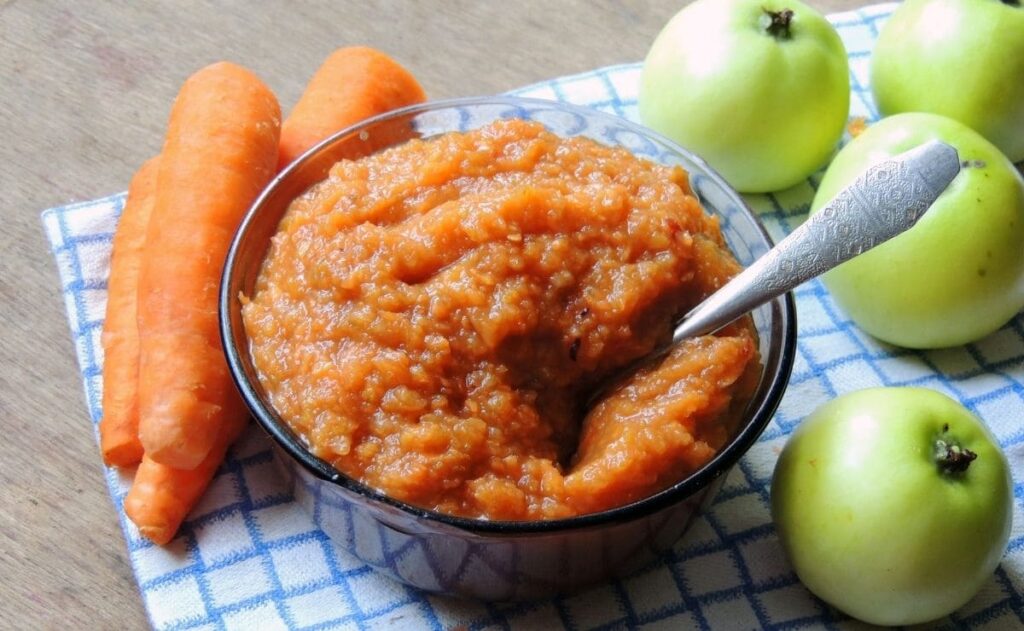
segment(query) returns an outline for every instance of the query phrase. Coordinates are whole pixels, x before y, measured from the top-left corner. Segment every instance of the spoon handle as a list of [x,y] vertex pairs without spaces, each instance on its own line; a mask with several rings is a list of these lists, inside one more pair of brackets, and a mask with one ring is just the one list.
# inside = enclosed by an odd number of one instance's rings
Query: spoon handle
[[959,172],[960,162],[956,150],[947,144],[934,140],[872,166],[820,210],[764,255],[684,316],[674,331],[672,345],[686,338],[711,333],[770,300],[909,229],[918,221]]

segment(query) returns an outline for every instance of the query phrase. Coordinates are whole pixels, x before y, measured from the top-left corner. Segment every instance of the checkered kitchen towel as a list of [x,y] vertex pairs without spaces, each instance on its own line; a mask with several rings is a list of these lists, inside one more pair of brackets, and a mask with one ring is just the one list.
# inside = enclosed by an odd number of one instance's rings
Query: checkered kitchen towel
[[[782,555],[769,514],[768,488],[773,465],[788,433],[817,405],[843,392],[876,385],[922,385],[948,393],[985,419],[1008,452],[1015,477],[1015,526],[1006,559],[976,599],[943,623],[950,627],[1021,628],[1024,624],[1024,438],[1024,319],[1019,317],[998,332],[973,345],[935,352],[911,352],[880,345],[853,326],[817,281],[798,289],[799,349],[790,387],[773,422],[730,476],[712,508],[663,560],[631,577],[604,584],[578,595],[525,604],[495,605],[434,597],[392,582],[332,544],[273,471],[268,438],[254,425],[233,449],[207,494],[171,544],[161,549],[140,538],[132,523],[122,522],[132,563],[152,625],[158,629],[497,628],[509,629],[658,627],[723,629],[820,627],[847,628],[857,624],[815,599],[802,587]],[[111,236],[125,196],[118,195],[49,210],[42,217],[58,263],[65,300],[92,421],[100,419],[102,349],[100,343]],[[629,64],[562,78],[517,90],[513,94],[567,101],[637,119],[636,101],[639,65]],[[877,117],[867,87],[869,50],[892,4],[830,16],[849,50],[852,75],[852,116]],[[815,184],[813,180],[780,194],[748,198],[777,241],[805,217]],[[112,468],[105,473],[118,512],[129,480]]]

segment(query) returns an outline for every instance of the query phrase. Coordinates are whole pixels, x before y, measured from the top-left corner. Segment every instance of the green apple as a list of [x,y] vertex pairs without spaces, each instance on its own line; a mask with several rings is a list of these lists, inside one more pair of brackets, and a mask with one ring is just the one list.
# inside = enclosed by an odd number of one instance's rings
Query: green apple
[[890,344],[914,348],[937,348],[967,343],[988,335],[1011,319],[1024,305],[1024,179],[998,149],[973,130],[953,120],[933,114],[911,113],[895,115],[874,124],[840,151],[827,170],[814,199],[810,212],[814,213],[869,166],[936,138],[956,147],[962,162],[961,171],[914,228],[824,274],[823,281],[838,304],[864,331]]
[[1013,484],[1007,459],[981,421],[948,396],[925,388],[872,388],[844,394],[814,411],[789,438],[776,465],[771,488],[771,510],[782,546],[804,585],[815,594],[855,618],[874,624],[901,625],[921,623],[945,616],[966,603],[992,575],[1009,542],[1013,513]]
[[871,82],[876,102],[882,115],[913,111],[936,113],[958,120],[982,134],[1015,162],[1024,160],[1024,8],[1020,0],[906,0],[894,13],[881,32],[872,55]]
[[877,388],[848,393],[816,409],[790,437],[775,468],[771,489],[771,511],[783,547],[801,581],[814,594],[855,618],[875,624],[893,625],[916,624],[945,616],[965,604],[992,575],[1006,548],[1012,525],[1013,490],[1007,459],[982,422],[957,402],[937,392],[922,388]]
[[733,187],[743,192],[765,192],[783,189],[798,183],[819,168],[833,152],[843,131],[849,112],[849,75],[846,51],[837,33],[822,15],[797,0],[698,0],[675,15],[656,38],[644,62],[639,97],[639,111],[642,122],[707,160]]

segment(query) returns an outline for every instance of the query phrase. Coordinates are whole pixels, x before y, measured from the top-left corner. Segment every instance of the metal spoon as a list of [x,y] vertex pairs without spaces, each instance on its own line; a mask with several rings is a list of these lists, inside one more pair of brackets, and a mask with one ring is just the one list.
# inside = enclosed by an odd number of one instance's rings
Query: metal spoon
[[772,299],[911,228],[924,214],[960,171],[960,162],[956,150],[947,144],[935,140],[872,166],[820,210],[764,255],[684,316],[673,333],[672,345],[686,338],[713,332]]
[[[935,140],[888,159],[869,168],[820,210],[769,251],[685,315],[674,330],[671,342],[628,366],[605,384],[615,384],[638,367],[662,357],[684,339],[714,332],[768,301],[911,228],[924,214],[960,171],[960,161],[956,150],[947,144]],[[587,408],[591,407],[610,388],[606,385],[596,389],[589,398]]]

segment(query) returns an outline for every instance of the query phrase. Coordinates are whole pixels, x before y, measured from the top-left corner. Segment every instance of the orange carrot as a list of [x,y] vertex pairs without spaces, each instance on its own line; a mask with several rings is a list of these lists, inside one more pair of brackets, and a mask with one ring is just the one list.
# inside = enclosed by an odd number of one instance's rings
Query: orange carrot
[[141,265],[138,304],[138,325],[140,333],[139,399],[140,411],[140,438],[149,460],[179,469],[193,469],[202,464],[215,445],[223,427],[247,417],[244,407],[231,379],[219,339],[217,315],[217,296],[220,276],[232,235],[248,207],[274,174],[280,127],[280,109],[272,92],[250,71],[223,61],[200,70],[185,82],[173,106],[159,168],[156,196]]
[[145,456],[137,470],[133,483],[124,501],[124,509],[127,515],[136,525],[143,536],[162,546],[173,538],[180,525],[208,486],[225,455],[226,450],[245,426],[246,416],[233,417],[227,426],[222,427],[216,442],[202,462],[195,468],[190,470],[176,469],[160,464]]
[[369,117],[425,100],[425,93],[413,76],[403,67],[384,53],[368,47],[345,47],[337,50],[326,59],[310,80],[303,94],[282,126],[278,166],[281,170],[307,150],[334,133]]
[[127,199],[113,237],[106,312],[101,340],[104,350],[103,387],[103,416],[99,425],[101,451],[105,463],[110,466],[129,467],[138,464],[144,452],[138,436],[138,385],[139,339],[137,325],[137,292],[140,262],[155,194],[158,158],[151,158],[137,171],[130,184]]

